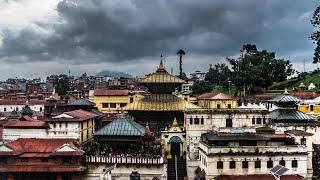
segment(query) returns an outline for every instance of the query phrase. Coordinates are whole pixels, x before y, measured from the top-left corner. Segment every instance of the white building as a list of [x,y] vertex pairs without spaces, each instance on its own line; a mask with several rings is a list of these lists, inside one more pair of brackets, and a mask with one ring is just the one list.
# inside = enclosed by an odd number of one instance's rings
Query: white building
[[206,73],[202,72],[198,70],[196,71],[195,72],[190,74],[191,79],[200,80],[201,81],[205,79],[205,77]]
[[181,91],[184,92],[191,92],[192,90],[192,86],[194,85],[194,81],[188,80],[187,80],[185,84],[184,82],[181,86]]
[[18,111],[22,110],[27,104],[29,106],[31,110],[38,112],[42,112],[44,111],[44,107],[45,101],[41,100],[28,100],[30,101],[22,100],[0,100],[0,112],[11,112],[14,110]]

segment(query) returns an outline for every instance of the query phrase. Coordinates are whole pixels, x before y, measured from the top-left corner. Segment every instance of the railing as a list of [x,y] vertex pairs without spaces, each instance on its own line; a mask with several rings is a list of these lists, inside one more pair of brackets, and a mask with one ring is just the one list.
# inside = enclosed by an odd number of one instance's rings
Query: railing
[[85,156],[83,160],[86,163],[91,163],[114,164],[114,163],[121,164],[155,164],[155,165],[159,164],[163,164],[164,162],[162,157],[148,158],[150,157],[118,157],[100,156]]
[[307,147],[303,145],[293,145],[273,146],[240,146],[236,147],[222,146],[210,146],[204,142],[200,142],[199,147],[201,149],[206,153],[209,154],[213,154],[226,153],[224,154],[233,153],[282,153],[307,153]]

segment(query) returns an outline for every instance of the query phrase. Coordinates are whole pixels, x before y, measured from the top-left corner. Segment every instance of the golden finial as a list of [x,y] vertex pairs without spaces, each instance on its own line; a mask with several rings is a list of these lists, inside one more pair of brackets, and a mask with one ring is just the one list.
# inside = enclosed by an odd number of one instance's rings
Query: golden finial
[[166,71],[162,60],[162,54],[161,56],[160,64],[157,71],[158,72],[162,72]]
[[283,94],[288,95],[289,94],[287,90],[287,88],[285,88],[285,90]]
[[168,127],[166,125],[165,130],[166,131],[168,131]]
[[176,117],[175,117],[173,122],[172,127],[179,127]]

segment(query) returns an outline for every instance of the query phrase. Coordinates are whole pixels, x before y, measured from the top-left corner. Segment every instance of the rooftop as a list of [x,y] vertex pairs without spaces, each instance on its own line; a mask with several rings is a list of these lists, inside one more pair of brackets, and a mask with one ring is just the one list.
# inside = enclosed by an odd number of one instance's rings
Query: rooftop
[[128,95],[130,91],[128,90],[94,90],[94,96],[126,96]]
[[97,136],[145,136],[146,134],[146,127],[143,126],[134,121],[123,116],[120,116],[120,117],[114,120],[110,123],[97,131],[95,134]]
[[184,111],[188,109],[195,109],[195,108],[199,109],[202,108],[198,106],[182,99],[174,95],[170,94],[150,94],[152,95],[148,95],[141,99],[133,102],[134,103],[129,104],[122,109],[127,110],[129,111],[132,110],[157,111]]
[[67,112],[64,112],[64,113],[46,120],[47,121],[83,121],[89,119],[98,117],[100,115],[95,114],[91,112],[85,111],[81,109],[77,110]]
[[79,99],[75,101],[68,104],[70,106],[95,106],[95,103],[92,102],[88,100],[84,99],[80,98],[82,99]]
[[207,132],[209,133],[205,133],[201,136],[203,137],[210,141],[220,141],[227,140],[225,141],[232,140],[236,141],[239,140],[254,140],[252,141],[259,140],[270,140],[269,138],[258,135],[254,133],[221,133]]
[[276,122],[287,121],[296,121],[294,122],[301,121],[314,121],[315,119],[314,117],[306,114],[302,112],[295,109],[285,109],[279,108],[270,112],[269,117],[270,119],[276,121]]
[[314,134],[310,133],[300,130],[289,130],[284,132],[287,134],[297,136],[314,136],[312,135]]
[[3,124],[3,127],[6,128],[24,128],[22,127],[29,128],[46,128],[47,126],[47,124],[46,123],[42,121],[38,121],[34,120],[28,121],[10,120],[7,121],[7,122]]
[[231,96],[224,93],[207,93],[203,94],[199,96],[198,95],[198,99],[211,100],[235,100],[236,98]]

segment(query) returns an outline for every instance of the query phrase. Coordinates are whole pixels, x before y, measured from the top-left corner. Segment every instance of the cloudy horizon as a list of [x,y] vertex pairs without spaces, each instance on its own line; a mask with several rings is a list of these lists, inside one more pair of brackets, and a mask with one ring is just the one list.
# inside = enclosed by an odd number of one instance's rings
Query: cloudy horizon
[[51,74],[67,74],[70,69],[72,75],[78,75],[85,73],[92,75],[105,70],[125,72],[135,76],[153,72],[158,65],[161,53],[166,61],[167,70],[174,69],[174,73],[178,74],[179,61],[176,52],[182,48],[186,53],[183,59],[183,70],[188,74],[196,70],[207,71],[209,64],[226,63],[225,57],[238,57],[243,44],[256,44],[258,48],[276,52],[276,57],[290,60],[297,71],[309,71],[317,68],[312,62],[314,47],[309,37],[313,30],[310,20],[318,4],[314,1],[285,0],[281,1],[273,0],[264,1],[248,0],[243,1],[203,0],[199,1],[187,0],[182,1],[178,0],[174,1],[165,0],[151,1],[134,0],[130,1],[72,0],[49,0],[45,1],[29,0],[0,0],[0,16],[5,18],[0,18],[0,80],[17,77],[34,78],[39,77],[43,78]]

